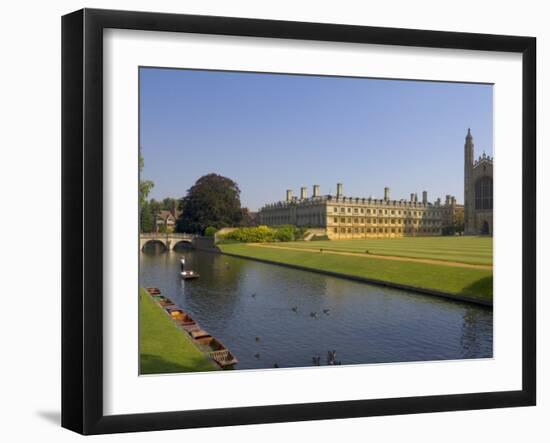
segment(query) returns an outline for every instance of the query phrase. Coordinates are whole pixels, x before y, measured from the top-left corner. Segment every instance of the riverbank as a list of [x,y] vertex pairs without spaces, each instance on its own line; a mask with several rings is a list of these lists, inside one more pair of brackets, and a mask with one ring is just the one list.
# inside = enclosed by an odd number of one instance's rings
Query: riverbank
[[492,282],[493,278],[492,270],[455,267],[443,264],[396,261],[365,256],[346,255],[277,248],[260,248],[250,244],[223,244],[218,246],[222,253],[238,257],[252,259],[274,264],[292,267],[298,269],[322,273],[333,276],[382,285],[463,301],[474,303],[485,306],[492,306],[493,298]]
[[147,374],[176,373],[183,372],[199,372],[210,371],[218,369],[211,360],[196,348],[189,338],[180,330],[176,326],[165,313],[151,298],[143,288],[140,288],[140,374]]

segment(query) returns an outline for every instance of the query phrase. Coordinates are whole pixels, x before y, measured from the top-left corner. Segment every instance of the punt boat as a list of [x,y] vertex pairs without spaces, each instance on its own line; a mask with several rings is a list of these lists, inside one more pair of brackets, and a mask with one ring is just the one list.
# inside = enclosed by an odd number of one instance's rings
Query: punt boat
[[185,270],[180,273],[182,278],[185,280],[195,279],[200,277],[200,276],[197,272],[190,270]]

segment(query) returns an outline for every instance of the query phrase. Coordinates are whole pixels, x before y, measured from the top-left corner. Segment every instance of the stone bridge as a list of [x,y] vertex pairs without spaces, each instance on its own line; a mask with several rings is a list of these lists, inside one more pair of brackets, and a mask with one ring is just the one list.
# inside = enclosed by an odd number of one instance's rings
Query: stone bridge
[[197,236],[192,234],[180,233],[140,233],[140,249],[142,252],[146,244],[151,242],[155,243],[159,243],[163,245],[166,250],[172,250],[179,244],[183,242],[189,245],[193,245],[193,241]]

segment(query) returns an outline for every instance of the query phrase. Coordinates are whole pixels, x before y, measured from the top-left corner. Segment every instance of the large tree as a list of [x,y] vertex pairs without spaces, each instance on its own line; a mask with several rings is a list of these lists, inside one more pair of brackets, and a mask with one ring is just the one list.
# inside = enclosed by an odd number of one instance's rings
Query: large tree
[[240,190],[234,180],[212,173],[200,177],[192,187],[187,191],[187,195],[181,200],[181,207],[182,211],[177,221],[176,227],[179,232],[196,233],[203,234],[205,229],[210,226],[220,229],[224,227],[238,226],[242,218],[240,199]]
[[167,210],[171,212],[172,214],[176,214],[177,213],[178,205],[178,200],[173,198],[167,197],[160,202],[160,206],[162,210]]
[[141,176],[144,164],[144,160],[141,154],[141,146],[139,149],[139,205],[140,227],[141,232],[152,232],[154,227],[153,224],[154,222],[153,217],[149,203],[147,202],[147,198],[150,191],[154,185],[152,181],[146,180],[142,180]]
[[141,175],[144,165],[144,160],[141,154],[141,146],[139,152],[139,173],[140,177],[139,184],[139,198],[140,210],[142,210],[146,202],[148,195],[155,184],[149,180],[142,180]]
[[154,231],[154,219],[149,202],[145,201],[141,206],[140,211],[140,228],[141,232],[145,233],[149,233]]

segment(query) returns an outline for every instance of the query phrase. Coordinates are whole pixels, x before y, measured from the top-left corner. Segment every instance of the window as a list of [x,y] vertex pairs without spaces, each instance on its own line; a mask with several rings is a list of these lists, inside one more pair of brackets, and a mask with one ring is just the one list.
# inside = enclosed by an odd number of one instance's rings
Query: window
[[354,213],[358,213],[358,208],[354,208]]
[[351,233],[351,228],[347,228],[347,232],[350,233]]
[[354,228],[354,233],[358,233],[358,228]]
[[340,212],[344,213],[345,212],[345,208],[343,207],[341,207]]
[[358,223],[358,218],[354,218],[354,223]]
[[347,209],[348,214],[349,213],[351,213],[351,209],[349,206]]
[[489,177],[483,177],[476,181],[475,186],[475,209],[493,209],[493,180]]
[[338,211],[338,208],[336,207],[333,208],[335,213],[336,212]]
[[349,219],[348,217],[347,222],[347,223],[351,223],[352,222],[350,217]]
[[372,213],[371,212],[370,208],[369,210],[368,208],[366,212],[368,213],[366,214],[368,214]]
[[336,227],[333,229],[334,233],[338,233],[338,228]]
[[364,210],[362,207],[360,211],[363,215],[364,212]]

